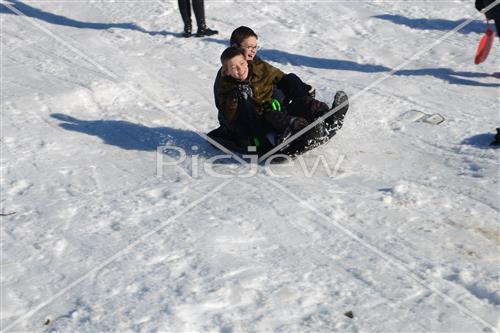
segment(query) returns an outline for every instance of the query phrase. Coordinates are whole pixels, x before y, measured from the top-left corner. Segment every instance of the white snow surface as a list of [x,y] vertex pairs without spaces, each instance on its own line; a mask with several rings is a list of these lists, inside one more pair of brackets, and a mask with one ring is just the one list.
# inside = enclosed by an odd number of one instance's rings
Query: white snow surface
[[[176,1],[9,1],[1,7],[1,288],[1,330],[8,332],[341,332],[498,332],[500,307],[499,150],[488,147],[499,120],[499,39],[486,62],[476,67],[473,54],[486,25],[469,1],[205,1],[207,24],[221,32],[209,38],[181,38],[182,24]],[[319,100],[331,101],[337,90],[345,90],[352,100],[344,127],[332,141],[289,163],[251,168],[234,160],[214,160],[221,152],[199,136],[218,126],[212,88],[222,52],[234,27],[247,24],[259,34],[260,56],[286,73],[294,73],[316,88]],[[447,120],[439,125],[401,120],[400,115],[411,109],[443,115]],[[170,147],[158,155],[157,147],[167,144],[186,150],[185,160]],[[469,18],[472,22],[455,33],[453,29]]]

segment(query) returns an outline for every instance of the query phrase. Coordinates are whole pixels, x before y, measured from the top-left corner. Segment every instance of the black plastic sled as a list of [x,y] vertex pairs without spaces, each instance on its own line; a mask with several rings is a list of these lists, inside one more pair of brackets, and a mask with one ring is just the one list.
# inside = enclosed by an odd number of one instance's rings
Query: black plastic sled
[[[259,156],[263,156],[280,144],[286,141],[291,135],[284,138],[280,138],[274,145],[270,139],[262,138],[257,142],[238,138],[224,128],[220,127],[208,133],[206,135],[229,150],[238,154],[256,154]],[[293,159],[302,154],[328,142],[333,135],[327,135],[323,123],[319,123],[301,136],[273,153],[268,157],[279,155],[286,155]],[[267,137],[277,137],[271,131]],[[219,148],[215,144],[214,147]]]

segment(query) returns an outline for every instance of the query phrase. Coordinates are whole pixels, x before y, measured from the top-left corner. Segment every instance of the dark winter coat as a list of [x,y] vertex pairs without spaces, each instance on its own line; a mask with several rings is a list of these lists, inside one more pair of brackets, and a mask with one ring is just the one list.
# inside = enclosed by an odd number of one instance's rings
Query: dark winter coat
[[[491,20],[500,20],[500,3],[494,7],[489,10],[486,14],[487,18]],[[475,2],[475,6],[478,11],[482,10],[493,3],[496,0],[476,0]]]
[[248,61],[249,73],[247,80],[241,81],[228,76],[222,75],[216,85],[216,103],[219,108],[220,113],[219,120],[230,129],[232,129],[232,125],[237,118],[238,105],[241,99],[245,97],[252,101],[258,114],[265,112],[267,103],[272,101],[273,87],[281,80],[284,75],[282,71],[261,60]]

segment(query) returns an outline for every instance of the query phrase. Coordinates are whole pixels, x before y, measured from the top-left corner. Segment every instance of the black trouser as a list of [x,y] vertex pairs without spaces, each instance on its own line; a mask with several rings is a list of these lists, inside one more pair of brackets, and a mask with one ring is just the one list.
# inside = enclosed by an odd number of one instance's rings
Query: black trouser
[[283,76],[283,78],[277,83],[276,87],[282,91],[285,98],[284,102],[287,104],[293,101],[303,98],[308,95],[308,90],[306,89],[306,85],[296,74],[291,73]]
[[[238,132],[234,134],[238,137],[239,144],[245,146],[257,146],[257,153],[262,154],[270,150],[273,146],[269,141],[266,134],[271,130],[270,125],[266,123],[265,119],[257,114],[255,105],[252,100],[248,99],[249,100],[240,100],[238,104],[237,117],[234,124],[234,128]],[[259,141],[255,141],[256,138]]]
[[180,11],[185,27],[191,27],[191,6],[190,2],[192,2],[193,8],[194,13],[196,18],[198,29],[202,29],[205,28],[205,22],[204,1],[202,0],[178,0],[178,3]]
[[282,91],[285,97],[284,104],[287,108],[290,115],[307,119],[310,123],[322,114],[315,115],[313,114],[312,105],[313,98],[310,96],[309,91],[310,86],[307,85],[296,75],[292,73],[283,76],[283,78],[276,84],[277,88]]

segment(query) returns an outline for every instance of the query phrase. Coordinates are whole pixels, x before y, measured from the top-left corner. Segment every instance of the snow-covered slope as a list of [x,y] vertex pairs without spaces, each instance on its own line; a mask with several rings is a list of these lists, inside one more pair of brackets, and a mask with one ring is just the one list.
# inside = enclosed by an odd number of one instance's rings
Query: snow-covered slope
[[[7,1],[1,7],[1,222],[1,329],[7,331],[94,332],[99,331],[329,332],[333,331],[498,332],[500,303],[499,151],[488,147],[494,128],[500,126],[498,102],[500,82],[498,42],[485,64],[473,66],[474,51],[485,26],[480,17],[453,34],[453,29],[477,14],[470,1],[296,1],[206,1],[207,23],[221,32],[212,38],[178,38],[182,27],[176,1]],[[294,72],[317,89],[318,98],[329,102],[339,88],[351,95],[351,105],[343,130],[329,143],[290,163],[252,169],[233,160],[214,161],[220,153],[200,136],[218,125],[211,89],[221,54],[233,28],[246,24],[259,33],[262,57],[286,72]],[[442,114],[447,120],[439,125],[405,122],[400,116],[410,109]],[[167,144],[186,151],[183,162],[172,147],[157,155],[157,147]]]

